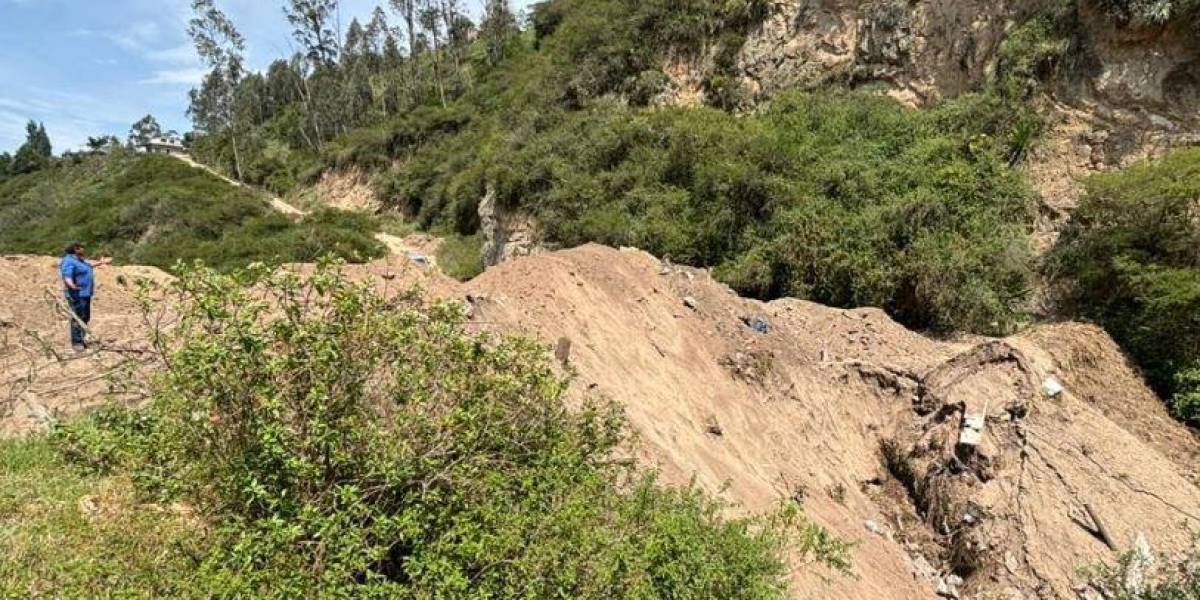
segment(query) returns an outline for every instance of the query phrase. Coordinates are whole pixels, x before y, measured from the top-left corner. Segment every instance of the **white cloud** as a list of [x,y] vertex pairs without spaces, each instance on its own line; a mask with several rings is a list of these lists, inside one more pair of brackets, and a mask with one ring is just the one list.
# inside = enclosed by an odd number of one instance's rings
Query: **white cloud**
[[205,69],[199,68],[182,68],[180,69],[159,70],[155,72],[153,77],[139,81],[142,84],[160,84],[177,85],[181,84],[192,85],[197,85],[201,83],[206,73]]
[[145,57],[151,61],[172,64],[196,64],[198,61],[195,48],[191,43],[184,43],[174,47],[157,50],[151,50],[145,53]]

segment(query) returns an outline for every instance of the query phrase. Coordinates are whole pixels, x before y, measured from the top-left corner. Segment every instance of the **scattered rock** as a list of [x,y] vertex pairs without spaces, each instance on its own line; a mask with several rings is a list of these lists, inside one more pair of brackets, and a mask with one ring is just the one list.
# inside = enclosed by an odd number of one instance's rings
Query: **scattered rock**
[[771,330],[770,322],[764,317],[742,317],[741,320],[745,325],[757,333],[763,335],[768,334]]
[[873,520],[868,520],[864,522],[864,527],[870,532],[886,539],[891,539],[891,534],[885,527],[881,526]]
[[723,429],[717,421],[715,416],[710,415],[710,416],[706,418],[705,428],[706,432],[714,436],[720,437],[723,436]]
[[923,555],[917,554],[912,560],[912,567],[914,576],[919,579],[931,582],[935,581],[937,577],[937,571]]
[[698,310],[698,301],[694,297],[690,296],[683,297],[683,304],[688,308],[692,310]]
[[555,358],[564,368],[569,365],[572,345],[571,339],[564,337],[560,337],[556,345],[555,354]]
[[1155,560],[1152,549],[1144,533],[1139,532],[1135,541],[1125,576],[1125,588],[1135,596],[1139,596],[1145,591],[1147,574],[1153,567]]
[[948,598],[960,598],[961,596],[958,588],[964,583],[962,578],[957,575],[951,574],[938,580],[936,590],[937,595]]
[[982,414],[964,414],[958,443],[959,447],[976,448],[982,443],[984,429],[986,424],[986,416]]

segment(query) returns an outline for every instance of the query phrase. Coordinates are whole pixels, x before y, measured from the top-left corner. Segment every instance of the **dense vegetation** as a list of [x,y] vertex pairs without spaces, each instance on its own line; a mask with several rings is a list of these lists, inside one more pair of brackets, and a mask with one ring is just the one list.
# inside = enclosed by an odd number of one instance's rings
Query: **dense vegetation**
[[[122,560],[131,571],[111,581],[134,593],[173,590],[219,598],[361,597],[366,598],[784,598],[787,551],[847,569],[848,547],[804,520],[793,505],[763,519],[726,518],[723,506],[696,488],[669,489],[629,466],[622,415],[611,405],[595,402],[569,408],[563,398],[567,383],[552,374],[545,349],[523,339],[468,336],[459,304],[426,305],[411,295],[389,300],[348,280],[328,263],[307,278],[257,267],[225,276],[202,270],[181,276],[174,293],[181,298],[179,326],[157,341],[168,369],[144,410],[109,409],[57,430],[52,438],[62,457],[83,471],[124,478],[149,498],[183,502],[213,527],[184,538],[208,535],[203,549],[186,544],[192,568],[181,572],[166,570],[160,580],[136,572],[152,552],[141,550]],[[6,553],[0,560],[1,583],[15,592],[34,588],[48,568]],[[176,575],[201,583],[194,589],[170,580]],[[172,568],[178,557],[164,550],[159,561]],[[66,573],[86,581],[91,572]]]
[[368,217],[329,210],[314,213],[298,223],[273,211],[262,195],[233,185],[169,157],[140,155],[119,151],[111,155],[70,161],[0,181],[0,252],[57,255],[70,241],[84,241],[93,255],[110,255],[122,262],[172,268],[177,261],[203,260],[214,267],[226,269],[256,261],[289,262],[312,261],[329,252],[355,261],[381,255],[382,249],[370,235],[374,226]]
[[[638,246],[681,262],[710,266],[741,292],[766,298],[792,294],[839,306],[880,305],[911,326],[1001,333],[1019,324],[1032,268],[1023,237],[1031,220],[1030,195],[1015,171],[1038,126],[1020,106],[1028,91],[966,97],[928,111],[913,111],[866,92],[816,91],[780,98],[762,114],[739,116],[727,110],[745,105],[746,96],[727,71],[747,29],[765,15],[761,1],[554,1],[534,7],[529,32],[501,28],[500,53],[486,36],[441,56],[429,49],[412,56],[387,53],[387,39],[347,48],[337,63],[310,65],[308,74],[295,69],[305,61],[277,62],[262,80],[242,85],[263,109],[242,111],[262,117],[232,124],[197,141],[200,154],[253,181],[284,192],[324,169],[358,166],[372,173],[382,200],[428,228],[470,237],[478,231],[477,203],[490,188],[504,208],[532,213],[551,242],[570,245],[590,241]],[[651,106],[668,88],[662,64],[690,57],[715,61],[704,87],[712,107],[662,108]],[[315,85],[349,85],[346,78],[360,77],[363,107],[350,118],[319,111],[314,101],[253,90],[289,89],[283,82],[307,78]],[[307,123],[323,123],[325,135],[293,135]],[[459,69],[444,68],[462,56]],[[233,135],[242,141],[235,157]],[[482,31],[498,30],[485,20]],[[1027,78],[1038,74],[1009,69]]]
[[1087,194],[1048,262],[1052,277],[1060,284],[1059,294],[1065,310],[1095,319],[1142,365],[1150,382],[1168,397],[1174,396],[1174,408],[1180,416],[1200,423],[1200,150],[1189,149],[1118,172],[1096,175],[1085,181]]

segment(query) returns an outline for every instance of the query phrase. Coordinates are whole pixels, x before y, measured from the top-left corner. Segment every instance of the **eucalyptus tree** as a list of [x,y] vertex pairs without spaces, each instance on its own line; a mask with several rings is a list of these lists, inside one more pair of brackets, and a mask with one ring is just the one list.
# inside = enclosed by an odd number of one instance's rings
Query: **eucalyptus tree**
[[197,129],[210,134],[228,132],[233,152],[235,170],[239,180],[244,176],[238,144],[238,121],[236,117],[236,95],[245,73],[244,60],[245,40],[229,18],[218,8],[213,0],[193,0],[192,5],[193,16],[189,22],[188,33],[194,44],[199,57],[210,69],[199,89],[193,89],[190,93],[190,103],[188,111]]

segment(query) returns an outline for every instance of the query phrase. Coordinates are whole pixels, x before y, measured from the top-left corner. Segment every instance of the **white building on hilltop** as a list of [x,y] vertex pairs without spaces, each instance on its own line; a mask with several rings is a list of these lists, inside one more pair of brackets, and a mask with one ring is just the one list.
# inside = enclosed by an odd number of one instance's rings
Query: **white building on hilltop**
[[187,150],[183,143],[183,140],[177,135],[171,134],[167,134],[162,136],[153,137],[139,146],[139,150],[145,153],[154,154],[162,154],[177,155],[186,154]]

